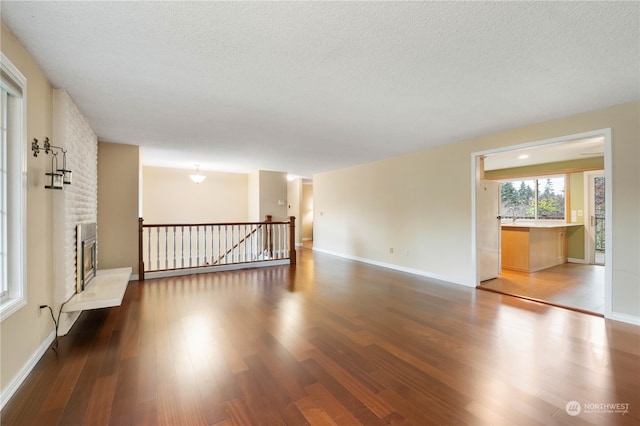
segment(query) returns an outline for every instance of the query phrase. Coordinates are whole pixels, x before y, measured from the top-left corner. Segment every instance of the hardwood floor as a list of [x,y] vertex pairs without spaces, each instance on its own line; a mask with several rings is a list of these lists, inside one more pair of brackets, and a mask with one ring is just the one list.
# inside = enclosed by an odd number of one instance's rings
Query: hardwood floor
[[542,301],[553,305],[601,315],[604,315],[604,291],[605,272],[603,265],[592,265],[566,263],[531,273],[503,269],[497,279],[489,280],[482,283],[479,288],[538,301]]
[[[469,288],[461,287],[300,249],[296,268],[277,267],[152,280],[130,284],[121,307],[84,312],[56,351],[49,350],[1,413],[1,425],[193,425],[412,424],[416,425],[607,424],[636,425],[640,423],[640,327]],[[565,408],[573,400],[582,411],[573,417]],[[624,413],[607,412],[614,402]]]

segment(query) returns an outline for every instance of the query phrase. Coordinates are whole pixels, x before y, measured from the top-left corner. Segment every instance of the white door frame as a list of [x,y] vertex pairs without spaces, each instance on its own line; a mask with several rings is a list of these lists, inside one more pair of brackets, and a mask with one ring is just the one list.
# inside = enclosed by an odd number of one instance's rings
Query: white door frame
[[[598,137],[604,137],[604,166],[606,183],[605,192],[605,226],[607,230],[612,230],[612,207],[613,203],[612,196],[612,171],[611,128],[606,128],[587,132],[504,147],[474,152],[471,155],[471,238],[472,244],[471,251],[472,271],[474,276],[470,278],[469,282],[475,282],[475,286],[479,285],[478,276],[478,271],[476,231],[476,181],[480,178],[479,159],[488,155],[526,148],[537,147],[568,142],[574,140]],[[605,244],[607,248],[605,255],[605,279],[604,312],[605,318],[611,318],[612,310],[612,259],[613,255],[612,232],[607,232],[605,236]]]

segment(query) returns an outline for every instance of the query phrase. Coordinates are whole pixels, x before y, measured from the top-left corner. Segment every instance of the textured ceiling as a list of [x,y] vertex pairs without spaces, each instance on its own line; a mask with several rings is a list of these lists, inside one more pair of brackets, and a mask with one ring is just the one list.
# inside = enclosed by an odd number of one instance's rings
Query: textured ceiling
[[55,87],[67,89],[101,140],[142,146],[142,158],[145,165],[193,168],[197,162],[203,169],[227,171],[277,170],[303,176],[393,156],[488,133],[640,99],[640,2],[375,2],[0,2],[3,21],[35,58]]

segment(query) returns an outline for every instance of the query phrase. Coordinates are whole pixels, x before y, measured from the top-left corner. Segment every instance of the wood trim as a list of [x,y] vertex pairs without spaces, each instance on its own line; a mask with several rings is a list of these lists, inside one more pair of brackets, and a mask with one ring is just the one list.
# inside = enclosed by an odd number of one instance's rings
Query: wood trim
[[[229,222],[225,223],[202,223],[180,224],[144,224],[144,228],[161,227],[187,227],[218,226],[225,226],[248,225],[264,225],[266,222]],[[270,224],[289,224],[289,222],[279,221],[281,222],[267,222]]]
[[142,217],[139,218],[138,243],[138,273],[140,281],[144,281],[144,264],[143,245],[143,241],[144,221]]
[[296,220],[295,216],[290,216],[289,219],[289,256],[291,265],[296,265],[295,234],[295,220]]

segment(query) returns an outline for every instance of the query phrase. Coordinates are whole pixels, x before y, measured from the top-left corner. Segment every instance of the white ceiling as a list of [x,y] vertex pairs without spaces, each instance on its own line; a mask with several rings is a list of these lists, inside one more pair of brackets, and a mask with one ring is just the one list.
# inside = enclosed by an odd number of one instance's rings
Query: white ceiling
[[604,137],[595,137],[539,146],[515,149],[486,156],[484,160],[484,170],[494,170],[514,167],[518,167],[555,162],[581,159],[604,156]]
[[141,145],[144,165],[192,168],[197,163],[205,170],[237,171],[276,170],[302,176],[386,158],[472,137],[640,99],[640,2],[120,2],[4,2],[0,4],[2,20],[32,54],[54,86],[67,90],[102,141]]

